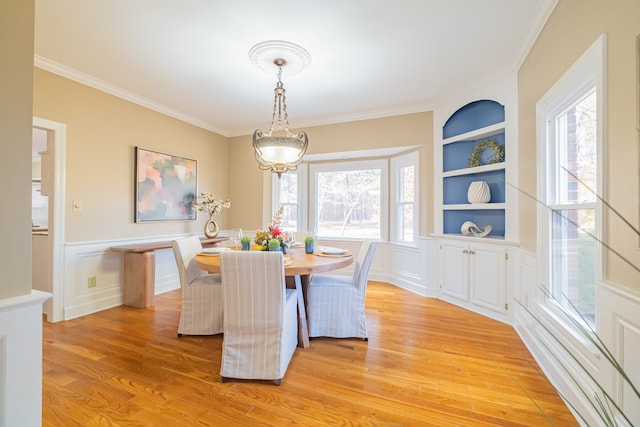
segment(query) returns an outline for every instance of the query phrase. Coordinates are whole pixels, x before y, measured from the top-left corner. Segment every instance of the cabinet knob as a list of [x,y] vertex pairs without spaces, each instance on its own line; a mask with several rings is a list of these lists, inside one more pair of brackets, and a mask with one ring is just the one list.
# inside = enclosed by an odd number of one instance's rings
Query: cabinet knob
[[471,250],[470,249],[469,254],[474,255],[475,255],[475,251]]
[[470,252],[466,249],[465,249],[461,252],[464,254],[466,254]]

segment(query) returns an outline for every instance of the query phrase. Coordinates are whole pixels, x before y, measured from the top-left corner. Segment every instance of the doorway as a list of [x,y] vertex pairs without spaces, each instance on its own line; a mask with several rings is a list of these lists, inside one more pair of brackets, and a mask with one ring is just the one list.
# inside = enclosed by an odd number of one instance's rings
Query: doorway
[[64,230],[65,208],[65,174],[66,128],[65,124],[40,118],[34,116],[33,123],[34,135],[44,138],[46,142],[39,142],[38,148],[46,147],[44,151],[39,152],[41,159],[40,187],[42,194],[47,196],[48,211],[47,216],[46,239],[37,243],[42,245],[40,252],[41,260],[34,268],[39,269],[38,274],[44,281],[44,285],[37,285],[48,288],[45,290],[52,293],[52,298],[45,303],[44,310],[48,322],[56,322],[64,320]]

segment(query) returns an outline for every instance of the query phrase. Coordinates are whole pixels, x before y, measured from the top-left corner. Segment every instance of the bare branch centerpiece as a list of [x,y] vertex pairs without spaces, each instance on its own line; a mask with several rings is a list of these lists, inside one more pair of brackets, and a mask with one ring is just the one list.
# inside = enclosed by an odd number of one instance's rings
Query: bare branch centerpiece
[[217,236],[219,231],[218,226],[213,217],[221,213],[222,208],[231,208],[231,202],[229,198],[225,200],[216,198],[215,195],[209,192],[201,192],[193,206],[198,210],[209,215],[209,217],[204,226],[204,235],[208,238],[213,238]]

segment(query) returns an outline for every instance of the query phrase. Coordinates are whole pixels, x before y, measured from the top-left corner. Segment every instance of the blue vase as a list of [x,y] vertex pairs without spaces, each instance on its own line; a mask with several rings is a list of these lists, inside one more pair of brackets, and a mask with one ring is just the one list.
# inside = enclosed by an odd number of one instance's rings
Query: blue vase
[[245,251],[250,251],[250,242],[246,242],[248,243],[242,243],[242,250]]
[[314,250],[314,243],[305,243],[305,253],[308,254],[313,254]]

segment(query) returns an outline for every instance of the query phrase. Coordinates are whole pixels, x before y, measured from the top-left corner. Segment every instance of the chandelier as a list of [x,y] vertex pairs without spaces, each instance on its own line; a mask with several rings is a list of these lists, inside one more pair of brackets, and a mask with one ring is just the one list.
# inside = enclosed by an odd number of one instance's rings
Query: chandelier
[[[253,144],[254,154],[260,169],[269,170],[280,178],[282,173],[297,170],[297,166],[302,163],[302,158],[308,147],[308,138],[305,132],[293,134],[290,129],[288,118],[286,102],[286,91],[282,82],[282,68],[289,63],[284,57],[276,57],[272,62],[278,70],[277,76],[278,80],[274,92],[274,101],[271,127],[266,133],[257,128],[253,134]],[[252,52],[258,52],[263,55],[265,50],[264,43],[253,48]],[[277,42],[280,48],[287,42]],[[292,44],[287,44],[287,48],[291,49]]]

